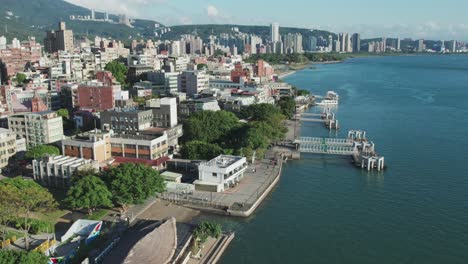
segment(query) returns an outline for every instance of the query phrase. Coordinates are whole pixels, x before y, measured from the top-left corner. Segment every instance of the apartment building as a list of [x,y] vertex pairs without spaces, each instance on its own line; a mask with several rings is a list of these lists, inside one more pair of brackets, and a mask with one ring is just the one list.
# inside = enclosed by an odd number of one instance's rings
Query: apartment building
[[63,124],[62,117],[58,116],[55,111],[43,111],[44,112],[14,114],[8,117],[8,124],[11,131],[20,137],[25,138],[28,148],[39,145],[53,143],[62,140],[64,136],[63,131]]
[[8,164],[9,158],[15,155],[17,150],[16,149],[16,134],[7,129],[1,128],[0,129],[0,169],[5,168]]

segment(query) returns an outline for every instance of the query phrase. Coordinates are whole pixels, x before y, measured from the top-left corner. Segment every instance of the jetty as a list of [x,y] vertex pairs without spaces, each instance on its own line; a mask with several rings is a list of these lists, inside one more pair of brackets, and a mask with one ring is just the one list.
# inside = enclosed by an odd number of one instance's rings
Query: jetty
[[347,138],[331,138],[309,137],[302,137],[294,141],[297,150],[302,153],[324,154],[333,155],[348,155],[352,157],[356,165],[362,168],[366,168],[368,170],[376,169],[379,171],[383,170],[385,166],[385,158],[379,155],[375,150],[375,146],[374,142],[367,140],[365,131],[355,130],[350,130]]
[[315,122],[324,123],[325,127],[331,130],[333,129],[338,131],[339,127],[339,121],[335,118],[335,113],[331,112],[330,108],[325,108],[323,112],[321,114],[315,113],[304,113],[298,114],[297,113],[296,118],[303,122]]

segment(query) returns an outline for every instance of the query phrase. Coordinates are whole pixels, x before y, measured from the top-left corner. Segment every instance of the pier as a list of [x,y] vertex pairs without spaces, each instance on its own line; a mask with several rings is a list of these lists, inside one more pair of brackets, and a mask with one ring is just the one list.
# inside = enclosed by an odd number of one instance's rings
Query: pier
[[338,130],[339,128],[339,122],[335,117],[335,113],[331,112],[329,108],[325,108],[322,114],[314,113],[302,113],[297,115],[300,121],[305,122],[317,122],[324,123],[325,127],[331,130],[333,129]]
[[379,156],[375,150],[375,144],[371,141],[367,140],[365,131],[355,130],[350,130],[347,138],[330,138],[308,137],[302,137],[294,141],[297,150],[302,153],[324,154],[335,155],[347,155],[352,157],[356,165],[364,169],[365,168],[368,170],[376,169],[380,171],[384,169],[385,165],[384,156]]

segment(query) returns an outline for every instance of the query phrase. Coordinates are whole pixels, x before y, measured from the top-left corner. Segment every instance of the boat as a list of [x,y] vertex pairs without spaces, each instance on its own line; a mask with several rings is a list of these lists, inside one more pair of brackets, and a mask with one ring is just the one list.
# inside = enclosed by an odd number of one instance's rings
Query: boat
[[331,106],[338,105],[338,101],[337,100],[333,100],[325,99],[326,100],[322,100],[321,102],[316,103],[316,105],[321,106]]
[[325,97],[325,99],[331,100],[335,100],[337,101],[339,100],[339,96],[338,93],[337,93],[333,91],[328,91]]

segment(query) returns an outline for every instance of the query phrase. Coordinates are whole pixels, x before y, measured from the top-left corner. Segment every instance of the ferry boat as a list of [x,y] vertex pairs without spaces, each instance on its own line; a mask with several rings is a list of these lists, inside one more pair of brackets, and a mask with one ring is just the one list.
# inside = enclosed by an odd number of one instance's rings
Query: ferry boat
[[336,92],[332,91],[328,91],[325,97],[325,99],[331,100],[335,100],[337,101],[339,100],[339,96]]
[[316,103],[316,105],[321,106],[333,106],[338,105],[338,101],[337,100],[333,100],[325,99],[320,102]]

